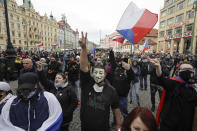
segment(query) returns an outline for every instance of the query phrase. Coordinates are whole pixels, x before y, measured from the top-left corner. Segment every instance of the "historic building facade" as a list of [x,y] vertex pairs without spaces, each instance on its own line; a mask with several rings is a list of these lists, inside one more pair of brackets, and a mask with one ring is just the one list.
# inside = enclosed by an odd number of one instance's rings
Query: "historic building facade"
[[[55,49],[58,45],[58,25],[56,21],[51,14],[49,18],[48,18],[46,14],[43,16],[39,16],[41,15],[37,12],[36,12],[32,5],[31,0],[23,0],[23,5],[19,6],[16,2],[15,0],[7,0],[8,4],[8,11],[10,30],[11,41],[14,47],[16,48],[20,47],[24,50],[29,50],[33,51],[42,50],[46,50],[50,51]],[[5,16],[4,5],[3,0],[0,0],[0,50],[5,50],[7,45],[6,41],[7,39]]]
[[59,27],[58,31],[59,29],[58,33],[59,31],[58,37],[59,35],[59,47],[62,49],[76,49],[80,46],[78,45],[79,37],[79,33],[77,29],[75,32],[67,22],[66,20],[62,20],[58,22]]
[[196,23],[194,3],[195,0],[165,0],[164,2],[164,6],[165,7],[160,10],[160,14],[158,40],[157,51],[160,52],[170,52],[172,55],[175,51],[176,52],[187,54],[190,53],[195,54],[196,50],[197,36],[197,25],[196,25],[194,30],[194,26]]

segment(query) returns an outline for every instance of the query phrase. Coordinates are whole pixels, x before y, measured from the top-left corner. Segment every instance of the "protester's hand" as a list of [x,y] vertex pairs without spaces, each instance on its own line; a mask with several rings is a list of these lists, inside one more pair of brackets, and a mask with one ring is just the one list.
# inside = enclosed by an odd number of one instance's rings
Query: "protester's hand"
[[122,67],[126,70],[130,70],[130,64],[127,63],[123,61],[120,63],[122,63]]
[[160,63],[158,59],[152,59],[148,57],[148,61],[155,67],[158,68],[156,67],[160,67]]
[[37,66],[37,70],[39,71],[42,71],[43,69],[42,63],[39,61],[36,62]]
[[118,130],[122,127],[120,125],[116,125],[116,130],[114,131],[120,131]]
[[82,31],[81,33],[81,39],[79,40],[79,44],[82,49],[86,49],[86,44],[87,38],[87,34],[86,32],[85,37]]
[[151,59],[148,57],[149,62],[156,68],[156,74],[159,78],[162,74],[162,72],[160,63],[158,59]]

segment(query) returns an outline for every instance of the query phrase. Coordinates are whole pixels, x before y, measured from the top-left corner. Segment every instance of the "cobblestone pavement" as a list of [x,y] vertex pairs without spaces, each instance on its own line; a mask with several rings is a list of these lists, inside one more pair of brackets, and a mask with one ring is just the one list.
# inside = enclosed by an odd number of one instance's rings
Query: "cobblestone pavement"
[[[151,104],[150,91],[150,87],[148,83],[148,89],[147,91],[143,90],[139,90],[140,101],[140,105],[143,107],[148,107],[146,108],[151,109]],[[70,125],[70,131],[81,131],[80,128],[80,106],[78,106],[76,110],[74,112],[73,120]],[[128,103],[128,110],[129,112],[134,108],[137,106],[135,92],[133,88],[133,102],[132,104]],[[13,91],[14,90],[17,88],[17,81],[13,81],[15,82],[10,82],[10,85]],[[159,102],[159,96],[157,92],[156,95],[156,110]],[[112,112],[110,115],[110,124],[112,121]],[[114,129],[111,129],[111,131],[114,131]],[[148,76],[148,80],[149,82],[149,78]],[[154,113],[155,115],[155,112]]]

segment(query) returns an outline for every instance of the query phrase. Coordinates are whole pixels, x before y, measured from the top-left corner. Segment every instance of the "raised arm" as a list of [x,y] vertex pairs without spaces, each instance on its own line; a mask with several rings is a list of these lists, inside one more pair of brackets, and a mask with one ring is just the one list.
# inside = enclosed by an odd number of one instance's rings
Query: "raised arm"
[[82,37],[81,35],[82,38],[79,40],[79,44],[81,48],[80,61],[80,70],[84,72],[88,72],[88,61],[87,50],[86,45],[87,37],[87,33],[85,34],[85,38],[83,32],[81,32]]

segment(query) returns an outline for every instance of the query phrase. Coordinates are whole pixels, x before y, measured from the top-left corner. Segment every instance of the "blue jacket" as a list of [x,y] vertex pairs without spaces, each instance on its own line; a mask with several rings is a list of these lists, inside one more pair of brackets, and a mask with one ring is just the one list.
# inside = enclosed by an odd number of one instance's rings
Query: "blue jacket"
[[139,77],[141,72],[140,70],[140,66],[139,65],[135,66],[132,65],[131,67],[134,72],[136,72],[135,75],[134,81],[133,79],[132,82],[135,83],[139,81]]
[[[18,97],[14,99],[11,105],[10,110],[9,117],[10,115],[10,120],[13,125],[21,128],[28,131],[35,131],[40,128],[42,124],[49,116],[49,109],[47,100],[43,94],[43,91],[39,91],[38,93],[29,100],[28,101],[24,101],[19,98]],[[29,129],[31,130],[28,130]]]

